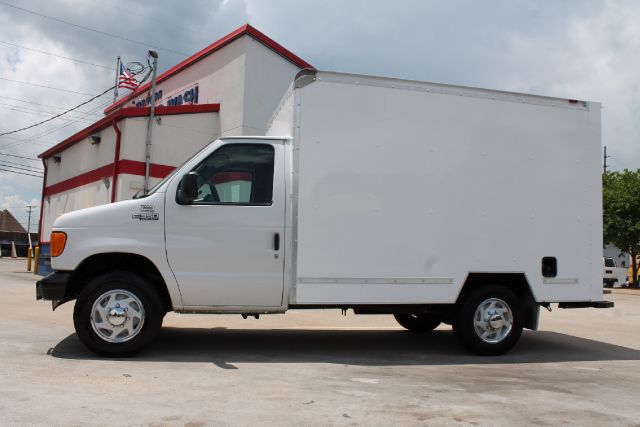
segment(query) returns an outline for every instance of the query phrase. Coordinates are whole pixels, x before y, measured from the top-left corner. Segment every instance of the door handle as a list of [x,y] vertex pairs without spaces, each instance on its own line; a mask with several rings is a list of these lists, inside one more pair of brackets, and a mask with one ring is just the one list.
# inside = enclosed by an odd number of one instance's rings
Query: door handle
[[273,247],[275,251],[279,251],[280,247],[280,234],[275,232],[273,242]]

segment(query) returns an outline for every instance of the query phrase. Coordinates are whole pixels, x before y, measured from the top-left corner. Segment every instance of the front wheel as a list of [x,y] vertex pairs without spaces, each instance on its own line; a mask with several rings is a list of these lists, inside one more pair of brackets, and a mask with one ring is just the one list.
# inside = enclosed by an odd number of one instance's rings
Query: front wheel
[[523,319],[521,305],[518,299],[512,291],[502,286],[486,286],[473,291],[465,297],[459,309],[453,325],[454,334],[461,344],[470,352],[482,355],[500,355],[506,353],[516,344],[522,333],[523,327]]
[[164,312],[161,299],[148,282],[142,277],[133,273],[122,271],[117,271],[98,276],[90,281],[77,299],[74,310],[74,324],[77,335],[83,344],[92,351],[100,355],[109,356],[126,356],[139,352],[157,336],[161,328]]
[[441,322],[441,320],[433,316],[426,314],[394,314],[394,317],[399,324],[409,331],[417,333],[422,333],[431,331],[437,327]]

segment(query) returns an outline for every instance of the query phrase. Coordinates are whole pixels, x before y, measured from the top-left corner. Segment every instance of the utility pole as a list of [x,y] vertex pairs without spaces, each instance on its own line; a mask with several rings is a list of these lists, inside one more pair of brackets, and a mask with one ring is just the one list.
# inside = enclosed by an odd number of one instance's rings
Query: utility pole
[[157,52],[153,50],[149,50],[148,54],[153,58],[150,103],[150,112],[147,131],[146,145],[145,162],[144,195],[148,194],[149,190],[150,158],[151,160],[151,145],[152,127],[154,119],[155,101],[156,74],[157,68],[158,56]]
[[30,234],[30,220],[32,211],[34,206],[30,205],[27,205],[26,208],[28,208],[28,217],[27,232],[28,236],[29,248],[32,249],[32,242]]
[[606,174],[608,166],[607,163],[607,158],[609,158],[612,156],[608,156],[607,153],[607,148],[608,147],[604,146],[604,157],[603,170],[605,174]]

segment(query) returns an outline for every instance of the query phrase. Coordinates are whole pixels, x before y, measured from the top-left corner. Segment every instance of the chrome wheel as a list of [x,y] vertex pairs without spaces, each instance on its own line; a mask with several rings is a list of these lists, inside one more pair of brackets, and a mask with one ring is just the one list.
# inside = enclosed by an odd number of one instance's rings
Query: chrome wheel
[[115,289],[106,292],[96,299],[92,307],[91,314],[91,325],[95,333],[102,339],[109,342],[118,343],[127,341],[135,337],[142,329],[144,323],[145,315],[143,305],[138,297],[131,292],[121,289]]
[[513,325],[513,315],[509,305],[500,299],[494,298],[489,298],[478,305],[474,315],[474,328],[477,335],[481,340],[487,343],[493,344],[501,342],[508,336],[512,329]]

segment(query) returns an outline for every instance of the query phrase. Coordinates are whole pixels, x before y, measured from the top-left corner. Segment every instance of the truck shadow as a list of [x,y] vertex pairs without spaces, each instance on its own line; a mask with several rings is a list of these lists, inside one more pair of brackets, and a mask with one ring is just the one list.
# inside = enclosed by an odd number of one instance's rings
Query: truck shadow
[[[432,365],[530,363],[548,363],[555,362],[640,360],[640,350],[620,346],[549,331],[525,331],[518,345],[507,355],[495,357],[484,357],[467,354],[458,344],[451,330],[439,330],[423,335],[416,335],[400,330],[303,330],[298,329],[254,330],[215,328],[176,328],[168,327],[163,329],[159,339],[138,356],[119,360],[126,361],[183,362],[213,363],[221,368],[236,369],[234,363],[326,363],[368,366],[407,365]],[[88,351],[81,343],[75,333],[60,342],[47,353],[54,357],[66,359],[104,359]]]

